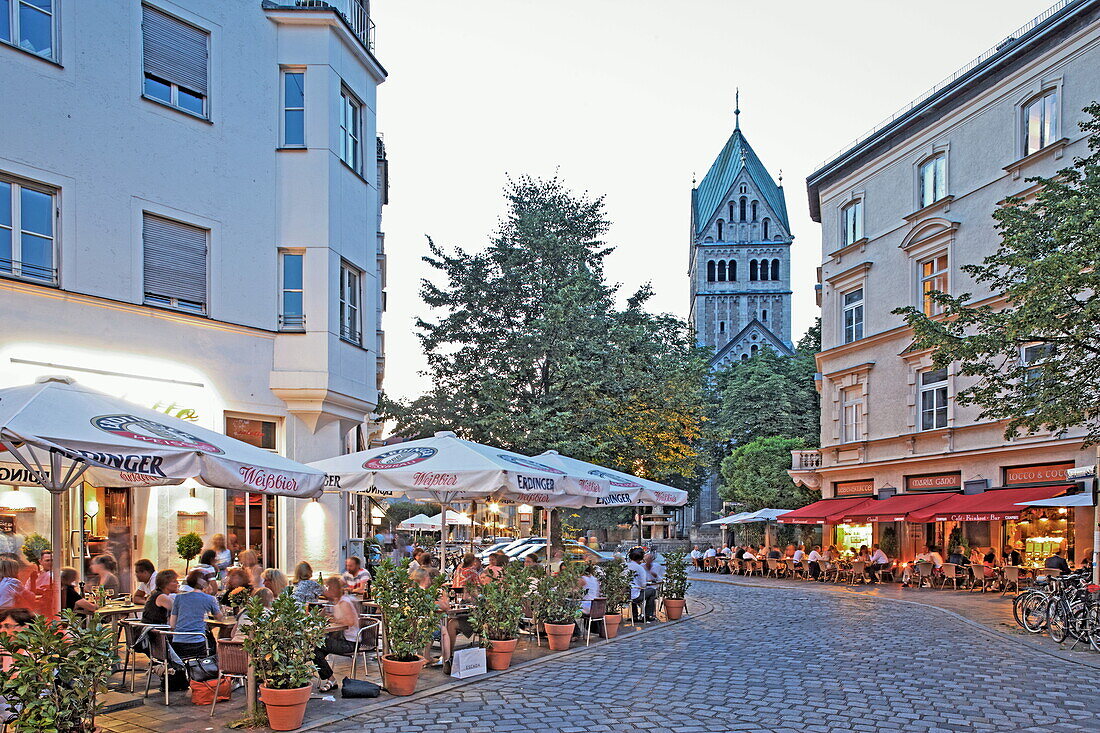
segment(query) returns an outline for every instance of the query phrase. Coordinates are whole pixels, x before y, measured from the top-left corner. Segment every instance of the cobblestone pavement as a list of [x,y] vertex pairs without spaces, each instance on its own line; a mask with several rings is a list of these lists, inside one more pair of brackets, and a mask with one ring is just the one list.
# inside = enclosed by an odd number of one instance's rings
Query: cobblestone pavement
[[334,732],[372,730],[412,733],[508,733],[521,731],[721,733],[727,731],[993,731],[1003,733],[1100,730],[1100,697],[1086,680],[1096,671],[1011,641],[922,606],[884,602],[871,597],[818,593],[810,589],[756,588],[697,581],[690,592],[715,606],[711,613],[648,634],[427,697],[390,706],[323,728]]

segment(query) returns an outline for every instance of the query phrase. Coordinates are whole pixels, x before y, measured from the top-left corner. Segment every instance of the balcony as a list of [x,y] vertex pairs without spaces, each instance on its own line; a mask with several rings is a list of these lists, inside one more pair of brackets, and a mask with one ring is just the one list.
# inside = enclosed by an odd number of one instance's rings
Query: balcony
[[266,0],[265,7],[280,9],[330,9],[336,11],[345,21],[351,30],[369,51],[373,54],[375,50],[375,23],[370,19],[365,0]]
[[821,452],[817,450],[791,450],[792,468],[787,472],[795,483],[811,489],[816,489],[820,487],[820,478],[817,472],[821,465]]

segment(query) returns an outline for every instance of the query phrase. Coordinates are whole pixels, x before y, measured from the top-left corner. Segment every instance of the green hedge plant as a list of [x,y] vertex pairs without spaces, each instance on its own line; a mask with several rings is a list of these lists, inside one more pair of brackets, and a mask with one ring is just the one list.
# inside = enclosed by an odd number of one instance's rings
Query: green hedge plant
[[518,638],[519,627],[523,616],[523,599],[530,589],[530,575],[517,561],[507,565],[501,578],[481,587],[475,608],[469,619],[471,624],[487,642],[509,640]]
[[537,620],[548,624],[572,624],[581,614],[581,601],[583,597],[583,590],[579,583],[581,564],[562,564],[561,570],[557,575],[547,574],[539,579],[534,596],[534,612]]
[[664,595],[666,599],[684,599],[689,585],[687,577],[685,554],[681,552],[667,553],[664,557],[665,571],[663,583]]
[[445,576],[439,574],[426,589],[410,581],[407,558],[397,565],[389,557],[380,564],[372,589],[381,608],[385,635],[388,641],[390,650],[389,656],[398,661],[416,661],[431,641],[434,633],[440,628],[441,612],[438,605]]
[[631,575],[624,560],[620,558],[615,558],[597,569],[601,595],[606,598],[607,614],[617,614],[630,601],[631,589]]
[[245,606],[245,612],[250,623],[245,626],[244,650],[252,660],[259,684],[270,689],[297,689],[309,685],[317,672],[313,659],[316,649],[322,644],[329,619],[318,610],[306,608],[295,601],[288,588],[275,599],[271,608],[265,608],[260,597],[254,595]]

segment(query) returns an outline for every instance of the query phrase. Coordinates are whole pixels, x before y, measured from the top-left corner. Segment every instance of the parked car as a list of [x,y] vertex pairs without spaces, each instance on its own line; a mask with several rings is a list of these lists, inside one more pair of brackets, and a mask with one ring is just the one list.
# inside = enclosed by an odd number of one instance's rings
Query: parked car
[[[535,555],[540,562],[544,561],[547,541],[544,537],[528,537],[516,540],[503,547],[491,548],[477,555],[485,562],[493,552],[501,551],[511,559],[521,561],[530,555]],[[605,553],[594,550],[576,541],[568,540],[564,542],[565,558],[569,560],[597,563],[607,562],[613,558],[612,553]]]

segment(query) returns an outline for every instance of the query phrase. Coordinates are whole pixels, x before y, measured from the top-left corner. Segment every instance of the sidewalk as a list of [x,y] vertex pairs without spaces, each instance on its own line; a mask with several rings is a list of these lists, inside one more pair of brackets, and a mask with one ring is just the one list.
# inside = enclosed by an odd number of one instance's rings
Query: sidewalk
[[911,603],[932,608],[993,633],[1070,662],[1100,669],[1100,653],[1093,652],[1087,643],[1081,641],[1071,652],[1072,640],[1064,644],[1057,644],[1046,634],[1030,634],[1017,625],[1012,615],[1012,593],[1002,596],[1000,592],[984,592],[945,588],[902,588],[899,583],[862,584],[850,586],[844,584],[707,573],[690,572],[691,581],[718,582],[734,585],[757,587],[771,587],[778,590],[823,593],[835,593],[880,600],[889,603]]

